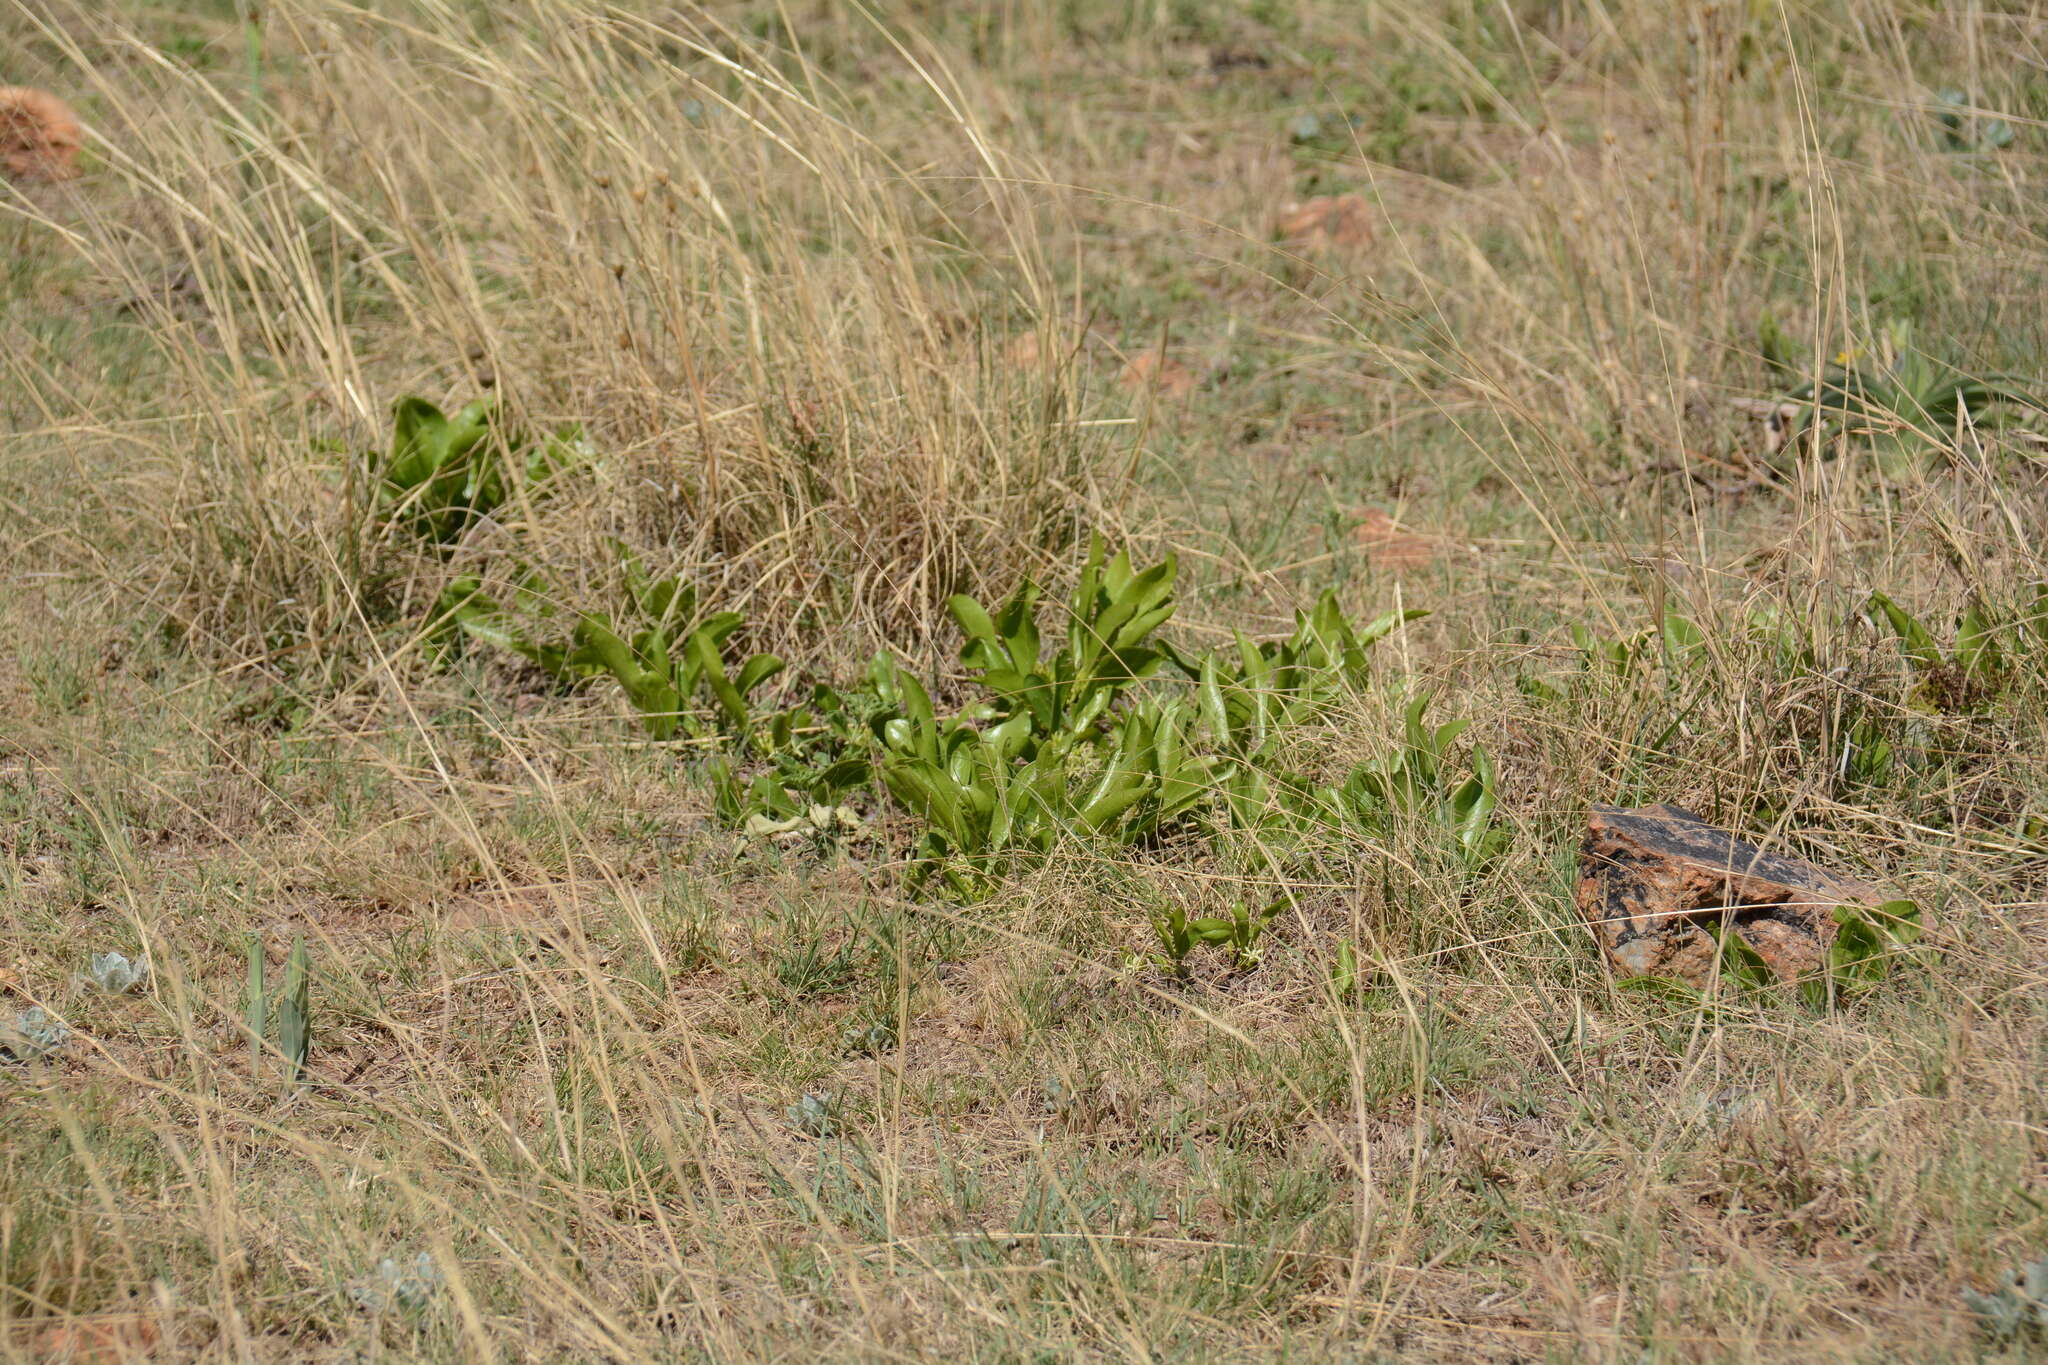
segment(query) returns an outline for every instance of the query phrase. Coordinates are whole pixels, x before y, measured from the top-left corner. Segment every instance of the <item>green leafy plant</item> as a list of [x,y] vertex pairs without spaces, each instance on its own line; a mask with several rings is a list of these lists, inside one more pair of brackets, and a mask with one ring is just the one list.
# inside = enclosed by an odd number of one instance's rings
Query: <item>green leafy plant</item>
[[1831,913],[1838,930],[1827,954],[1821,978],[1799,983],[1803,999],[1815,1009],[1826,1009],[1850,1002],[1881,983],[1898,959],[1898,953],[1919,940],[1923,931],[1921,912],[1913,901],[1900,899],[1872,907],[1838,906]]
[[[609,675],[626,693],[649,736],[663,742],[684,733],[697,738],[723,730],[745,742],[756,719],[752,696],[761,685],[784,670],[781,659],[761,652],[728,665],[724,647],[745,623],[735,612],[699,613],[696,589],[675,576],[650,579],[633,553],[615,540],[612,547],[619,558],[624,597],[619,614],[583,612],[567,642],[542,641],[514,622],[515,616],[481,591],[481,580],[472,574],[457,578],[444,589],[426,632],[430,646],[446,658],[456,637],[472,639],[521,656],[567,685]],[[523,576],[514,604],[544,620],[554,612],[535,575]],[[702,692],[722,725],[704,726],[686,710]]]
[[1020,760],[1029,732],[1018,725],[998,725],[984,734],[964,719],[937,720],[922,685],[905,678],[906,716],[885,723],[882,781],[893,797],[928,826],[915,849],[919,881],[936,872],[963,899],[981,899],[993,888],[1014,852],[1047,853],[1064,827],[1100,832],[1145,794],[1139,781],[1105,768],[1101,782],[1077,799],[1070,789],[1071,748],[1045,745],[1027,762]]
[[1561,706],[1577,700],[1609,696],[1617,683],[1629,683],[1640,697],[1644,681],[1658,686],[1665,705],[1643,711],[1637,721],[1640,731],[1632,748],[1645,756],[1662,752],[1680,732],[1712,686],[1714,673],[1705,631],[1693,620],[1669,610],[1657,625],[1615,636],[1601,635],[1580,622],[1568,627],[1577,661],[1576,671],[1549,679],[1522,672],[1516,679],[1519,691],[1546,706]]
[[476,574],[461,574],[444,585],[428,618],[424,634],[425,651],[435,666],[446,668],[461,651],[463,643],[468,639],[526,659],[559,683],[568,684],[583,676],[568,660],[574,644],[537,640],[531,631],[519,624],[521,617],[547,619],[556,612],[536,574],[522,574],[509,610],[483,591],[483,578]]
[[1275,760],[1230,760],[1218,765],[1217,784],[1228,828],[1243,836],[1235,845],[1252,866],[1273,874],[1287,874],[1344,826],[1343,812],[1333,807],[1328,791],[1318,791],[1308,777],[1282,769]]
[[1357,1001],[1364,992],[1367,978],[1361,970],[1356,947],[1349,939],[1339,942],[1335,957],[1330,967],[1329,977],[1332,993],[1338,1001],[1347,1003]]
[[1176,905],[1154,915],[1150,922],[1159,951],[1148,957],[1139,959],[1184,979],[1188,972],[1187,959],[1201,941],[1183,908]]
[[1227,953],[1233,970],[1249,970],[1263,959],[1262,937],[1270,923],[1288,903],[1284,897],[1255,912],[1240,902],[1225,916],[1190,918],[1180,906],[1171,906],[1152,916],[1151,925],[1158,950],[1137,960],[1185,979],[1189,971],[1188,958],[1202,946],[1213,946]]
[[1042,590],[1028,579],[992,613],[964,594],[950,599],[947,607],[967,638],[959,656],[993,698],[998,721],[1015,724],[1028,743],[1082,733],[1098,721],[1121,692],[1156,671],[1171,653],[1149,639],[1174,613],[1173,584],[1177,569],[1173,555],[1142,572],[1134,569],[1127,551],[1105,561],[1104,541],[1097,535],[1072,598],[1064,644],[1056,654],[1045,658],[1035,612]]
[[422,542],[447,554],[469,529],[498,510],[512,494],[512,468],[520,467],[529,486],[538,491],[556,472],[588,452],[579,427],[567,426],[538,439],[504,422],[494,399],[477,400],[449,415],[424,397],[406,396],[395,403],[390,447],[366,456],[373,482],[375,518],[382,526],[406,528]]
[[1210,797],[1210,766],[1191,749],[1192,716],[1180,703],[1148,701],[1116,717],[1103,743],[1085,744],[1070,733],[1036,745],[1022,712],[980,731],[968,717],[939,721],[922,686],[907,678],[902,683],[906,714],[883,724],[882,781],[893,796],[930,826],[916,853],[925,871],[942,871],[956,891],[977,898],[991,888],[1013,854],[1046,854],[1064,834],[1129,846],[1150,838]]
[[1507,833],[1492,820],[1498,804],[1497,769],[1483,748],[1472,748],[1468,773],[1451,762],[1453,744],[1471,724],[1463,720],[1430,727],[1424,719],[1430,698],[1417,696],[1404,710],[1404,740],[1399,750],[1377,761],[1357,766],[1342,786],[1332,790],[1333,802],[1355,825],[1384,838],[1413,823],[1433,824],[1447,833],[1467,866],[1475,869],[1488,863],[1506,847]]
[[1627,678],[1649,670],[1661,662],[1677,672],[1706,663],[1706,633],[1693,621],[1673,611],[1667,611],[1660,625],[1617,636],[1601,636],[1583,623],[1572,623],[1568,629],[1578,658],[1578,672],[1562,685],[1524,673],[1517,678],[1518,688],[1525,694],[1545,703],[1562,703],[1571,695],[1586,693],[1589,681],[1600,676]]
[[1928,627],[1882,592],[1872,592],[1866,607],[1873,620],[1896,636],[1905,659],[1918,680],[1914,698],[1933,710],[1970,710],[1998,690],[2006,680],[2007,661],[1999,643],[1999,632],[1980,604],[1973,603],[1960,615],[1950,648],[1944,650]]
[[[1819,974],[1796,982],[1800,999],[1814,1010],[1829,1010],[1852,1002],[1882,982],[1899,959],[1900,952],[1918,940],[1922,932],[1922,915],[1914,902],[1902,898],[1873,907],[1837,906],[1830,913],[1837,928]],[[1742,995],[1775,995],[1782,984],[1764,957],[1728,924],[1718,929],[1718,973],[1723,984]]]
[[[627,598],[639,628],[617,625],[609,615],[587,612],[578,623],[566,664],[573,671],[610,674],[626,692],[649,734],[657,740],[670,740],[685,723],[683,708],[701,690],[707,693],[730,732],[744,740],[752,725],[751,693],[785,667],[773,654],[760,653],[748,657],[729,675],[722,652],[726,643],[745,623],[738,613],[720,612],[698,617],[696,589],[674,577],[648,579],[634,555],[615,544],[622,561]],[[701,735],[702,728],[692,725],[689,732]]]
[[1240,902],[1233,906],[1229,915],[1198,920],[1194,924],[1206,941],[1227,952],[1234,970],[1247,970],[1258,965],[1264,958],[1263,938],[1271,923],[1289,903],[1283,896],[1256,911]]
[[[1784,395],[1798,410],[1787,431],[1787,449],[1805,440],[1824,448],[1837,441],[1870,449],[1886,476],[1901,474],[1926,452],[1942,447],[1962,425],[1994,426],[2016,410],[2041,410],[2044,400],[2013,375],[1974,376],[1916,347],[1910,323],[1895,319],[1872,346],[1847,352]],[[1788,375],[1797,373],[1783,340],[1765,348],[1766,358],[1783,366]]]
[[1721,979],[1736,990],[1748,994],[1772,991],[1777,985],[1777,979],[1767,960],[1729,925],[1723,925],[1718,932],[1718,968]]
[[1325,591],[1311,612],[1297,612],[1294,633],[1285,640],[1255,645],[1238,633],[1233,656],[1221,653],[1205,656],[1196,668],[1181,660],[1179,666],[1196,682],[1198,700],[1214,742],[1225,751],[1242,756],[1267,754],[1269,744],[1285,730],[1319,717],[1328,704],[1346,689],[1362,689],[1369,677],[1367,650],[1407,622],[1428,616],[1426,610],[1408,609],[1384,614],[1362,628],[1354,628],[1339,607],[1334,593]]
[[[283,1059],[287,1085],[296,1085],[302,1080],[312,1043],[311,982],[309,959],[304,935],[296,936],[287,961],[283,985],[276,997],[277,1032],[276,1049]],[[260,1069],[265,1055],[271,1002],[265,983],[265,950],[260,938],[252,939],[248,950],[244,1021],[251,1048],[252,1069]]]

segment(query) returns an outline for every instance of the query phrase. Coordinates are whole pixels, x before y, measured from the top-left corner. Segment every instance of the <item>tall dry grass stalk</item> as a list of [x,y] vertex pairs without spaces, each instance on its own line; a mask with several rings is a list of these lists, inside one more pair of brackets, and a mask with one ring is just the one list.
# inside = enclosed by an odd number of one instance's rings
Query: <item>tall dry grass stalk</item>
[[[1122,494],[1059,371],[1006,367],[997,351],[1014,330],[1064,327],[1045,250],[1048,205],[1027,189],[1045,176],[993,144],[937,52],[906,53],[931,111],[916,149],[878,145],[846,97],[793,46],[773,49],[700,11],[648,15],[548,3],[478,18],[448,7],[400,15],[318,3],[265,9],[256,88],[241,73],[181,68],[104,16],[91,25],[90,52],[70,24],[37,25],[117,114],[101,132],[101,189],[65,233],[92,273],[124,294],[165,366],[163,407],[146,438],[164,452],[143,482],[109,490],[97,524],[126,525],[163,548],[146,591],[179,624],[234,652],[332,642],[353,632],[376,586],[428,566],[393,561],[402,547],[365,544],[360,476],[326,448],[366,449],[387,440],[389,404],[407,391],[454,403],[493,390],[511,415],[581,419],[601,453],[575,507],[510,530],[526,559],[575,582],[616,535],[750,614],[777,647],[813,652],[826,621],[841,645],[921,647],[947,594],[991,590],[1062,561],[1083,525],[1114,521]],[[160,98],[145,110],[128,104],[111,71],[144,67]]]

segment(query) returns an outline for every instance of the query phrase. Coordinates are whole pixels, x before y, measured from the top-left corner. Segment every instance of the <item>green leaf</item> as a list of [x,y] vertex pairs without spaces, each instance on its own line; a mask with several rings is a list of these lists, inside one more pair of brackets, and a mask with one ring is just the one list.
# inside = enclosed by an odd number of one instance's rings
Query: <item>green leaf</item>
[[1894,899],[1863,912],[1898,945],[1909,945],[1921,937],[1924,929],[1921,911],[1915,902],[1907,899]]
[[1212,741],[1220,746],[1229,747],[1235,745],[1236,739],[1222,691],[1220,671],[1215,656],[1204,657],[1197,686],[1198,700],[1202,714],[1209,728]]
[[250,1044],[252,1068],[261,1063],[268,1016],[268,1004],[265,989],[265,952],[262,940],[259,936],[251,938],[247,951],[244,1021]]
[[1967,675],[1974,677],[1993,677],[1999,672],[2000,664],[1996,633],[1977,604],[1972,604],[1964,613],[1959,622],[1955,645],[1955,660]]
[[1663,636],[1667,652],[1676,661],[1682,662],[1697,651],[1703,651],[1707,643],[1705,633],[1692,621],[1673,612],[1666,612],[1663,624]]
[[744,664],[733,684],[740,695],[747,696],[764,681],[784,671],[785,665],[777,656],[762,652],[750,657]]
[[867,758],[849,757],[837,761],[829,766],[812,781],[809,791],[813,798],[825,804],[839,804],[846,795],[868,784],[873,778],[873,766]]
[[1357,643],[1368,646],[1378,642],[1406,622],[1424,618],[1431,614],[1427,609],[1405,609],[1385,613],[1374,620],[1357,633]]
[[574,631],[575,647],[570,657],[572,663],[595,665],[609,672],[623,686],[631,687],[630,679],[635,679],[643,671],[631,648],[613,631],[607,618],[595,615],[584,615]]
[[1151,793],[1155,780],[1150,775],[1122,772],[1113,768],[1107,770],[1078,813],[1079,822],[1090,832],[1100,832],[1130,808]]
[[286,1062],[288,1084],[297,1084],[303,1075],[311,1044],[310,977],[304,935],[298,935],[288,960],[285,979],[279,1003],[279,1046]]
[[1355,947],[1348,939],[1339,943],[1335,962],[1331,970],[1331,985],[1338,1000],[1350,1000],[1357,995],[1360,984],[1360,976]]
[[1931,635],[1921,623],[1907,613],[1883,592],[1872,592],[1869,603],[1900,639],[1903,651],[1916,669],[1938,669],[1942,663],[1941,652]]
[[1826,957],[1826,972],[1831,994],[1838,996],[1859,993],[1876,985],[1888,968],[1889,943],[1885,935],[1859,912],[1837,908],[1836,917],[1838,929]]
[[891,794],[909,810],[935,826],[958,846],[967,847],[971,830],[964,817],[963,792],[954,781],[934,764],[914,759],[893,761],[884,766],[884,781]]
[[[994,652],[1002,645],[995,623],[984,608],[972,598],[965,595],[956,595],[947,599],[947,609],[968,639],[970,645],[979,644]],[[971,660],[968,656],[969,648],[963,648],[961,655],[964,662],[989,666],[995,662],[993,655],[979,655]]]
[[1730,926],[1720,932],[1720,967],[1723,978],[1741,989],[1754,992],[1768,989],[1776,984],[1776,978],[1767,961]]
[[1803,364],[1803,348],[1797,346],[1783,331],[1773,316],[1766,312],[1759,321],[1759,345],[1761,356],[1770,372],[1782,378],[1796,377]]
[[1007,606],[1000,626],[1012,665],[1028,674],[1038,668],[1040,654],[1040,638],[1035,619],[1035,612],[1039,591],[1036,584],[1027,579]]
[[1410,752],[1427,755],[1431,753],[1431,734],[1423,725],[1423,718],[1431,699],[1426,696],[1418,696],[1412,700],[1404,710],[1403,718],[1405,743]]
[[1452,800],[1453,823],[1460,844],[1469,857],[1477,858],[1485,849],[1491,816],[1497,804],[1496,773],[1493,762],[1483,749],[1475,747],[1473,754],[1474,775],[1459,790]]

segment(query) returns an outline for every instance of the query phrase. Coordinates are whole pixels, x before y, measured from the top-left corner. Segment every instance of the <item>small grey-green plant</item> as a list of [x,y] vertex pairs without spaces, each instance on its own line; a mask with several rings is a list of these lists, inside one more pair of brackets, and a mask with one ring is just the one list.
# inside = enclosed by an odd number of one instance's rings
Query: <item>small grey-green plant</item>
[[1980,1327],[1993,1342],[2001,1346],[2021,1343],[2048,1344],[2048,1256],[2044,1256],[2011,1272],[1994,1293],[1962,1292],[1965,1302],[1977,1316]]
[[295,1084],[302,1078],[311,1043],[310,981],[305,940],[301,935],[295,941],[288,961],[284,987],[279,1003],[278,1043],[286,1061],[288,1083]]
[[882,1053],[895,1046],[897,1035],[893,1021],[883,1019],[868,1023],[864,1026],[857,1023],[848,1026],[842,1032],[842,1046],[844,1051],[854,1056],[870,1056]]
[[1935,96],[1937,119],[1943,130],[1944,143],[1948,151],[1978,153],[2004,150],[2015,142],[2016,134],[2010,122],[2000,117],[1980,118],[1971,112],[1971,101],[1965,92],[1951,88],[1938,91]]
[[439,1267],[428,1252],[420,1252],[408,1262],[383,1257],[369,1274],[348,1288],[349,1297],[359,1309],[375,1315],[394,1310],[417,1314],[431,1303],[443,1280]]
[[145,960],[132,960],[118,951],[95,954],[89,961],[88,977],[95,986],[110,994],[124,994],[134,990],[148,979],[151,970]]
[[63,1046],[70,1036],[70,1030],[62,1020],[50,1015],[42,1006],[30,1006],[19,1013],[11,1023],[0,1028],[0,1050],[13,1060],[23,1062],[39,1059],[51,1055]]
[[253,937],[248,946],[244,1007],[244,1025],[250,1046],[252,1073],[260,1066],[263,1052],[263,1042],[267,1029],[268,1010],[265,983],[265,949],[261,936]]
[[836,1098],[827,1094],[806,1092],[798,1103],[787,1108],[785,1112],[789,1125],[799,1133],[809,1137],[824,1138],[834,1136],[838,1130],[839,1104]]

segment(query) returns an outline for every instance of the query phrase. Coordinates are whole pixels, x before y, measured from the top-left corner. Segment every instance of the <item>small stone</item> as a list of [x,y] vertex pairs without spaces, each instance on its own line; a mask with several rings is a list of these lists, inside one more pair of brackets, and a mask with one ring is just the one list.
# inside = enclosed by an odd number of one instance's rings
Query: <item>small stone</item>
[[1832,913],[1837,906],[1876,907],[1887,899],[1877,888],[1857,878],[1832,873],[1796,857],[1768,852],[1673,805],[1626,808],[1595,806],[1581,852],[1577,904],[1616,975],[1666,977],[1705,990],[1711,985],[1718,955],[1717,932],[1724,923],[1761,956],[1781,983],[1821,975],[1838,927]]
[[1427,567],[1436,559],[1440,547],[1437,541],[1401,528],[1390,515],[1380,509],[1368,508],[1359,514],[1360,520],[1354,531],[1356,541],[1368,560],[1377,568],[1395,573]]
[[1003,349],[1003,357],[1006,363],[1013,368],[1026,370],[1039,368],[1046,363],[1047,351],[1038,332],[1032,331],[1019,334],[1011,339]]
[[1284,205],[1275,223],[1275,232],[1283,241],[1312,250],[1344,249],[1357,250],[1370,246],[1374,239],[1374,207],[1362,195],[1349,194],[1314,198]]
[[1123,386],[1135,392],[1154,390],[1162,397],[1176,399],[1186,397],[1197,387],[1196,376],[1189,368],[1171,356],[1152,350],[1135,355],[1125,366],[1119,379]]
[[143,1360],[154,1354],[162,1336],[154,1321],[138,1317],[114,1319],[84,1319],[43,1330],[35,1344],[36,1359],[71,1362],[75,1365],[112,1365],[116,1362]]

